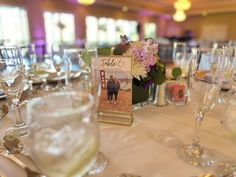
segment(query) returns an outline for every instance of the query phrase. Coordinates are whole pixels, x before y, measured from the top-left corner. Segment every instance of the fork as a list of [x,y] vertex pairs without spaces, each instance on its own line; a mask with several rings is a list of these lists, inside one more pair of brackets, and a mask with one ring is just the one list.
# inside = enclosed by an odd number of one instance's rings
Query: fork
[[6,158],[10,160],[16,164],[17,165],[24,169],[27,175],[27,177],[46,177],[44,176],[38,172],[35,171],[30,169],[25,163],[21,161],[13,155],[12,154],[8,154],[4,152],[1,152],[0,155],[1,155]]

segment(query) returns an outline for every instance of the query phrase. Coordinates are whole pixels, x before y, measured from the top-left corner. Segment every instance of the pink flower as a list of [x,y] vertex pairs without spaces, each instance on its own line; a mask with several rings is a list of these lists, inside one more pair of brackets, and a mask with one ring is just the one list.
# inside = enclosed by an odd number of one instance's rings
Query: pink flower
[[131,54],[135,59],[138,63],[142,63],[145,67],[146,72],[149,72],[150,70],[150,66],[152,66],[156,64],[158,57],[157,59],[158,44],[153,40],[147,40],[149,41],[144,42],[146,41],[132,42],[130,46]]

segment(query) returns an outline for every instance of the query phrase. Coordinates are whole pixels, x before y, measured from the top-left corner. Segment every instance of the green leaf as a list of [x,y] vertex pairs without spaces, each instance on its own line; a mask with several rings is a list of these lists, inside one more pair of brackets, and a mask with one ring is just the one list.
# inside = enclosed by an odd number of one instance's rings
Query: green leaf
[[166,77],[164,72],[158,71],[153,71],[150,73],[153,79],[154,83],[154,84],[159,85],[163,84],[166,80]]
[[156,64],[156,70],[160,71],[161,72],[165,72],[166,68],[166,65],[163,61],[159,60]]
[[175,79],[176,78],[182,75],[182,71],[180,67],[177,67],[173,69],[172,71],[172,75]]
[[89,53],[83,53],[82,56],[83,60],[87,65],[91,65],[91,55],[90,57]]
[[115,56],[116,55],[123,55],[124,51],[124,49],[120,48],[115,48],[113,52]]
[[104,48],[106,47],[102,48],[98,48],[97,51],[98,51],[98,55],[107,55],[105,56],[110,55],[111,55],[111,48],[109,47]]

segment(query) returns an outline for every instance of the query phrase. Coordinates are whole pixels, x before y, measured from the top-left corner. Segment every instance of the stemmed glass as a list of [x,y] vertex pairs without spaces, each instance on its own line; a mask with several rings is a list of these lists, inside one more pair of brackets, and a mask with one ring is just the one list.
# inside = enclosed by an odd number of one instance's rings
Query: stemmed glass
[[228,62],[226,76],[227,76],[226,79],[231,85],[231,87],[229,91],[228,92],[228,97],[230,97],[235,91],[236,93],[236,51],[233,47],[229,46],[224,46],[224,55],[225,55]]
[[[200,128],[205,115],[209,111],[213,108],[216,102],[219,93],[221,89],[224,70],[224,61],[222,55],[215,55],[214,67],[210,66],[206,67],[200,64],[204,61],[198,60],[200,59],[199,54],[201,53],[201,49],[194,48],[192,51],[192,59],[190,63],[189,69],[188,80],[188,85],[189,89],[188,89],[190,101],[195,113],[195,124],[194,129],[193,142],[189,145],[185,146],[180,146],[177,150],[177,154],[180,158],[189,163],[193,165],[206,166],[212,165],[214,162],[214,160],[211,153],[200,145]],[[211,71],[212,68],[214,68],[214,72]]]
[[44,58],[37,58],[37,60],[35,64],[33,65],[35,74],[35,77],[39,78],[42,81],[41,90],[46,93],[50,91],[51,91],[51,89],[49,85],[47,83],[48,77],[50,76],[51,68],[51,62],[50,57],[49,55],[45,55]]
[[95,162],[99,146],[99,131],[96,119],[93,118],[96,113],[94,110],[94,99],[91,94],[83,92],[56,92],[43,97],[32,99],[27,106],[27,117],[29,128],[29,138],[31,142],[31,153],[35,163],[46,177],[63,177],[74,176],[81,177],[87,173],[87,172]]
[[[232,93],[231,97],[228,102],[227,108],[223,116],[223,124],[227,132],[228,132],[227,134],[234,142],[236,139],[236,111],[236,92]],[[232,177],[234,173],[235,175],[236,173],[236,162],[230,161],[226,161],[228,162],[221,162],[220,165],[217,170],[217,174],[220,176],[230,176],[230,173]]]
[[[101,83],[99,71],[99,65],[97,49],[87,49],[73,48],[71,49],[65,49],[65,55],[68,60],[69,60],[70,66],[70,71],[73,71],[80,72],[80,77],[76,80],[68,84],[71,89],[76,90],[82,90],[90,93],[94,96],[95,100],[95,109],[96,111],[99,104],[99,99],[101,92]],[[99,173],[103,171],[108,163],[108,159],[102,152],[98,152],[97,160],[95,164],[92,169],[88,172],[90,175]],[[69,77],[65,80],[69,81]],[[69,74],[66,75],[69,76]],[[93,115],[96,116],[98,115]]]
[[173,46],[173,50],[172,57],[174,61],[174,63],[176,63],[180,62],[182,58],[184,58],[187,52],[187,44],[183,42],[174,42]]
[[[222,88],[224,90],[229,90],[228,92],[224,93],[221,94],[218,100],[218,103],[223,104],[221,103],[226,103],[228,99],[232,94],[235,90],[234,78],[235,72],[235,64],[236,56],[234,56],[234,50],[231,46],[227,45],[224,45],[223,48],[221,48],[213,49],[213,55],[223,55],[224,57],[224,72]],[[214,60],[212,60],[216,57],[211,57],[211,62],[213,61],[214,63]]]
[[61,76],[62,78],[62,68],[64,64],[64,62],[63,51],[61,51],[58,45],[52,45],[51,52],[52,58],[52,62],[56,71],[57,75],[58,82],[56,87],[55,90],[59,91],[64,90],[64,85],[63,87]]
[[[67,79],[70,83],[72,89],[82,90],[90,93],[95,97],[96,107],[98,107],[100,94],[101,94],[101,84],[99,70],[99,65],[98,58],[97,49],[86,49],[76,48],[72,48],[70,49],[65,49],[65,56],[69,62],[70,63],[69,70],[72,71],[79,72],[80,76],[74,82],[70,82],[68,78]],[[69,77],[69,74],[66,76]]]
[[14,127],[10,127],[7,131],[8,134],[13,134],[16,136],[21,136],[26,135],[26,128],[27,128],[21,116],[20,107],[19,109],[20,98],[22,94],[24,87],[24,68],[21,55],[20,50],[19,48],[15,46],[11,47],[7,47],[3,46],[4,47],[0,47],[0,83],[4,92],[12,103],[15,108],[16,118],[16,123]]
[[33,97],[33,79],[35,75],[34,67],[34,63],[35,65],[37,58],[36,60],[35,45],[33,44],[29,44],[31,45],[21,46],[20,47],[21,52],[23,59],[23,63],[25,67],[25,71],[26,77],[28,81],[30,89],[29,92],[28,97],[31,98]]
[[175,42],[173,45],[173,58],[175,66],[177,66],[181,68],[182,70],[182,76],[185,77],[187,72],[188,72],[189,61],[190,61],[189,53],[187,53],[187,44],[183,42]]

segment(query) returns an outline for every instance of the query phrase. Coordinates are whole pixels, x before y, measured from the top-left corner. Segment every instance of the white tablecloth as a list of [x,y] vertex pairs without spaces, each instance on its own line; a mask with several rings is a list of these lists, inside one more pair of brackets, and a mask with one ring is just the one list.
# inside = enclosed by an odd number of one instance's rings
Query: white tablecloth
[[[208,172],[212,172],[213,168],[208,168],[196,167],[188,164],[179,159],[176,155],[176,148],[183,143],[190,143],[192,138],[194,119],[194,114],[189,105],[176,107],[169,105],[164,107],[148,106],[142,108],[134,112],[134,121],[132,126],[124,126],[108,124],[101,124],[101,150],[110,160],[109,164],[103,173],[95,176],[102,177],[116,177],[121,173],[131,173],[139,175],[143,177],[189,177]],[[201,144],[211,150],[219,160],[236,160],[236,143],[230,139],[219,120],[221,120],[224,110],[223,106],[218,105],[215,109],[207,114],[202,126],[201,140]],[[0,169],[9,175],[9,177],[23,177],[25,172],[20,169],[0,157]],[[1,120],[0,124],[1,136],[3,136],[5,129],[14,121],[10,117]]]

